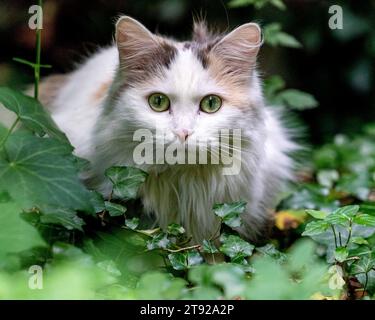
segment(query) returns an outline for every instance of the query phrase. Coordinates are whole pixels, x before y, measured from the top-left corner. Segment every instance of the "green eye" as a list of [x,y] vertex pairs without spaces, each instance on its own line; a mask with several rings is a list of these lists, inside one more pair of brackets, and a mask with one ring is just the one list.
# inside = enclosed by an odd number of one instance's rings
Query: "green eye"
[[222,100],[219,96],[215,95],[207,95],[201,100],[200,105],[200,109],[205,112],[208,113],[214,113],[218,111],[221,108],[222,104]]
[[168,110],[170,106],[170,102],[169,98],[165,95],[161,93],[153,93],[155,94],[151,94],[148,99],[149,104],[152,109],[157,112],[162,112]]

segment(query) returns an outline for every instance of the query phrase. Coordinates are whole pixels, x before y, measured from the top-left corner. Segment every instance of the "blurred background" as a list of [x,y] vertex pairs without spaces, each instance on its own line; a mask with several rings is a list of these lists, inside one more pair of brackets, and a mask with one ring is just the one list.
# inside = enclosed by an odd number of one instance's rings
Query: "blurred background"
[[[266,78],[278,74],[285,80],[287,88],[295,88],[310,93],[320,102],[317,108],[301,111],[299,115],[307,125],[310,142],[319,144],[331,139],[334,134],[341,132],[352,134],[360,132],[363,125],[375,120],[375,0],[332,1],[314,0],[285,0],[286,10],[280,10],[274,6],[265,6],[255,9],[252,5],[235,8],[231,7],[226,0],[103,0],[85,1],[63,0],[44,0],[44,28],[42,34],[42,63],[51,64],[53,68],[41,70],[43,76],[53,73],[63,73],[71,71],[81,61],[101,46],[110,45],[113,39],[114,25],[117,16],[124,14],[137,18],[151,30],[180,39],[188,38],[191,32],[193,17],[205,17],[209,24],[225,31],[246,22],[255,21],[264,26],[275,22],[281,24],[284,31],[293,36],[302,44],[301,48],[274,47],[267,44],[262,48],[259,61],[262,78]],[[28,28],[28,8],[37,2],[29,0],[6,1],[0,0],[0,84],[22,89],[34,79],[32,69],[12,61],[13,56],[34,61],[35,49],[35,31]],[[344,12],[344,30],[331,30],[328,26],[329,15],[328,8],[334,4],[342,5]]]

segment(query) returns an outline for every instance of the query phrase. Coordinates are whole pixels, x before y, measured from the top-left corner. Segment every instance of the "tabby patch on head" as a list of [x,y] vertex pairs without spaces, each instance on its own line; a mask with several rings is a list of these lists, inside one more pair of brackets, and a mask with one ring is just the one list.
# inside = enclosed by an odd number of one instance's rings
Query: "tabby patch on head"
[[227,35],[213,33],[208,30],[204,22],[195,22],[194,24],[192,40],[181,43],[153,34],[137,21],[126,16],[119,19],[116,25],[116,40],[120,55],[120,67],[126,72],[127,82],[134,85],[138,82],[147,80],[151,76],[162,76],[164,68],[169,68],[171,64],[182,51],[189,50],[201,64],[203,68],[208,69],[213,77],[220,81],[225,81],[234,85],[247,85],[255,65],[257,54],[262,42],[260,27],[254,23],[248,23],[239,27]]

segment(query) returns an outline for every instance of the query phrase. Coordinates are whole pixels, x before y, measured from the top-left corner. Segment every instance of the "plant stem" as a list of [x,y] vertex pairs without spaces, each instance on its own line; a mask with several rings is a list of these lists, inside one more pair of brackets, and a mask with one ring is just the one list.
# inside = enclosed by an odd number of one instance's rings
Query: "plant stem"
[[333,225],[331,225],[332,230],[334,235],[335,247],[336,249],[337,247],[337,238],[335,229]]
[[4,147],[6,142],[10,135],[17,125],[20,119],[17,115],[17,117],[15,121],[14,121],[12,125],[8,131],[5,136],[0,143],[0,150]]
[[345,247],[347,247],[349,243],[351,237],[352,231],[352,221],[353,223],[352,219],[350,219],[349,232],[347,240],[345,244]]
[[[36,62],[34,68],[34,98],[38,100],[39,92],[40,70],[41,50],[41,31],[43,30],[38,28],[36,31]],[[41,8],[42,6],[42,0],[39,0],[38,3]]]
[[363,289],[361,298],[363,298],[365,294],[368,283],[369,278],[368,276],[368,272],[366,272],[365,275],[365,282],[364,287]]
[[166,249],[168,252],[175,253],[187,250],[195,249],[199,249],[201,246],[202,245],[195,245],[191,246],[177,249]]

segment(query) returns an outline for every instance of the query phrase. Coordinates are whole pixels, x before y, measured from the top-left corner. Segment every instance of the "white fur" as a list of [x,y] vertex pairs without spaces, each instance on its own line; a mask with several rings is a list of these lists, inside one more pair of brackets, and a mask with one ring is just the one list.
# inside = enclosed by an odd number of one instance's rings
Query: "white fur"
[[[93,169],[84,176],[90,180],[92,186],[107,194],[110,190],[110,185],[103,175],[104,170],[113,165],[134,165],[132,154],[135,144],[132,140],[132,133],[139,128],[155,129],[156,125],[170,133],[167,137],[167,143],[175,142],[174,129],[185,128],[191,130],[195,136],[209,136],[221,128],[242,128],[245,139],[249,141],[242,154],[242,166],[240,174],[223,176],[219,166],[152,165],[142,166],[150,175],[140,193],[146,213],[155,213],[157,223],[163,227],[172,222],[182,223],[196,242],[211,236],[217,228],[218,221],[212,211],[212,204],[243,200],[248,202],[244,218],[245,224],[240,230],[244,235],[254,239],[259,235],[269,214],[267,210],[272,208],[276,193],[280,190],[283,181],[292,178],[292,160],[286,155],[297,147],[291,142],[276,113],[270,108],[264,107],[260,88],[256,77],[250,89],[252,98],[257,102],[257,115],[251,107],[247,112],[226,104],[215,114],[197,113],[200,99],[207,94],[214,93],[226,97],[232,93],[218,86],[191,51],[180,48],[176,57],[162,79],[155,77],[143,85],[126,89],[117,97],[114,103],[110,98],[95,102],[92,97],[100,84],[116,76],[118,64],[118,53],[115,46],[98,52],[71,75],[70,80],[61,90],[53,104],[53,118],[75,146],[75,154],[91,161]],[[171,98],[172,114],[153,112],[148,105],[146,96],[153,92],[163,92]],[[112,112],[106,112],[107,108],[112,108]]]

